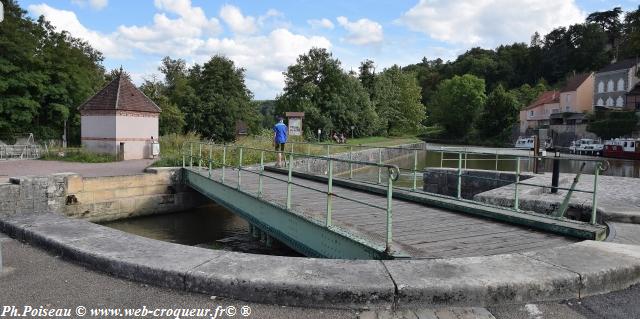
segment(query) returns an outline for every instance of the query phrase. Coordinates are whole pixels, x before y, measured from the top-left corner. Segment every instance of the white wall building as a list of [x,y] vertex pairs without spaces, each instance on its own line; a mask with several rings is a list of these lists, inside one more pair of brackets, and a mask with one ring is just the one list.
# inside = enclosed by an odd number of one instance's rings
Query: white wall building
[[113,154],[124,160],[150,158],[152,137],[156,142],[159,134],[159,116],[161,109],[145,95],[121,73],[117,77],[96,94],[79,107],[81,115],[81,139],[83,147],[89,151],[99,153]]

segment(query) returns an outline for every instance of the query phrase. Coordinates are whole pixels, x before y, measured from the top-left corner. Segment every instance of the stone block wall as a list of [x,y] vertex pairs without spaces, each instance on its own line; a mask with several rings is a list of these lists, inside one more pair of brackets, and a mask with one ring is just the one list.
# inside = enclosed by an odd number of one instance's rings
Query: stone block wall
[[[419,142],[397,146],[393,148],[383,148],[380,155],[379,148],[374,148],[362,150],[357,150],[357,148],[352,152],[351,157],[352,161],[357,161],[378,163],[382,154],[382,163],[408,156],[413,156],[413,151],[409,149],[425,149],[427,143]],[[327,174],[328,168],[328,161],[324,159],[314,158],[307,158],[293,161],[293,170],[307,172],[308,167],[310,173],[317,174]],[[343,174],[349,171],[349,163],[337,161],[334,161],[333,166],[334,174],[338,175]],[[344,160],[349,160],[350,156],[347,148],[340,148],[348,151],[331,155],[332,158]],[[360,169],[370,168],[372,166],[366,165],[353,164],[353,170],[356,171]]]
[[[485,170],[465,169],[462,172],[461,183],[462,181],[461,194],[462,198],[467,199],[473,199],[475,195],[481,193],[515,183],[516,173],[506,172]],[[457,169],[449,168],[431,168],[424,171],[423,176],[423,190],[427,192],[450,196],[457,196],[457,190],[458,182]],[[532,177],[531,175],[520,174],[520,180],[523,181]]]
[[72,173],[55,174],[47,176],[30,176],[11,178],[9,184],[0,184],[0,213],[55,212],[74,218],[80,218],[95,222],[101,222],[139,216],[172,212],[184,210],[207,204],[208,200],[182,183],[182,175],[179,168],[148,169],[146,173],[124,176],[94,177],[85,177]]

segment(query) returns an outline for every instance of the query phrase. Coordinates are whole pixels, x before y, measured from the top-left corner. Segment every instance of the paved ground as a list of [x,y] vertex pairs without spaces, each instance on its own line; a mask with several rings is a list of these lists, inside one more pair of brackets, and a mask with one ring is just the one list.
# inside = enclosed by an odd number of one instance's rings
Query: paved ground
[[[461,308],[415,309],[392,312],[388,311],[363,311],[301,308],[251,303],[156,287],[112,277],[63,260],[40,249],[6,238],[0,232],[4,270],[0,276],[0,312],[7,307],[15,306],[21,311],[24,306],[52,308],[71,308],[74,314],[77,307],[82,306],[88,309],[132,309],[136,308],[159,309],[163,308],[172,309],[211,309],[212,313],[218,305],[225,309],[232,305],[238,312],[234,318],[245,318],[239,313],[244,305],[250,307],[251,315],[247,318],[361,318],[365,319],[386,318],[418,318],[493,319],[531,319],[554,318],[569,319],[600,318],[640,318],[640,286],[635,286],[623,291],[577,300],[537,304],[513,305],[488,308]],[[232,318],[220,314],[217,318]],[[110,316],[102,315],[104,319]]]
[[11,160],[7,161],[0,161],[0,183],[7,182],[10,177],[29,175],[45,175],[54,173],[71,172],[77,173],[87,177],[125,175],[140,173],[147,167],[153,163],[153,160],[132,160],[120,162],[102,163],[78,163],[58,161],[30,160]]

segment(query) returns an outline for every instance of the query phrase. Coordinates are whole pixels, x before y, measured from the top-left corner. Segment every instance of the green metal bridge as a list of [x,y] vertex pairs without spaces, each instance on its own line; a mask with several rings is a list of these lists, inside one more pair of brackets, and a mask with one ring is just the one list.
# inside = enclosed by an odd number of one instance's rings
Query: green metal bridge
[[[193,143],[184,146],[183,177],[187,185],[247,220],[254,235],[261,236],[267,244],[276,239],[306,256],[330,258],[363,259],[434,258],[491,255],[565,245],[582,239],[601,240],[606,237],[606,226],[597,224],[594,208],[590,223],[565,219],[566,207],[561,207],[552,216],[523,211],[518,208],[518,185],[527,184],[516,179],[514,207],[499,207],[460,198],[462,163],[467,154],[454,152],[458,159],[458,197],[451,197],[423,192],[416,187],[418,178],[423,177],[416,167],[418,152],[428,152],[423,149],[399,148],[373,148],[360,145],[361,151],[379,155],[377,160],[353,160],[357,153],[349,145],[349,151],[333,155],[329,148],[337,145],[295,143],[284,154],[288,164],[285,169],[264,165],[275,158],[276,151],[235,145],[223,145],[207,143]],[[381,150],[414,158],[414,167],[404,168],[385,163]],[[402,174],[413,180],[407,188],[394,185]],[[322,155],[314,155],[313,149],[322,149]],[[296,144],[307,152],[295,152]],[[517,158],[517,177],[521,159]],[[596,165],[596,175],[602,166]],[[566,191],[585,191],[571,188]]]

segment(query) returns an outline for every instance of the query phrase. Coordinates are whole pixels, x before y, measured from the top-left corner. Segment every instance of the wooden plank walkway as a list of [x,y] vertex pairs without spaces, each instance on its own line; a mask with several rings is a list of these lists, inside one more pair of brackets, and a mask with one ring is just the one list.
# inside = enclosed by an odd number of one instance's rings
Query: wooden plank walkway
[[[414,258],[437,258],[479,256],[519,252],[565,245],[577,241],[570,238],[491,220],[436,208],[394,198],[392,207],[393,215],[393,246]],[[386,210],[374,208],[348,199],[354,199],[386,209],[386,197],[342,187],[334,186],[333,193],[344,198],[333,197],[332,224],[356,236],[383,246],[386,232]],[[296,213],[325,222],[326,214],[327,184],[294,177],[293,182],[304,186],[292,185],[292,208]],[[285,206],[286,201],[287,185],[287,176],[272,172],[265,172],[263,180],[263,199]],[[241,174],[241,190],[253,194],[258,193],[258,175],[244,171]],[[238,179],[238,171],[227,167],[225,175],[225,185],[236,187]],[[221,170],[212,170],[212,178],[218,182],[221,177]],[[207,176],[209,171],[202,169],[201,174]],[[276,180],[268,177],[274,177],[285,181]]]

